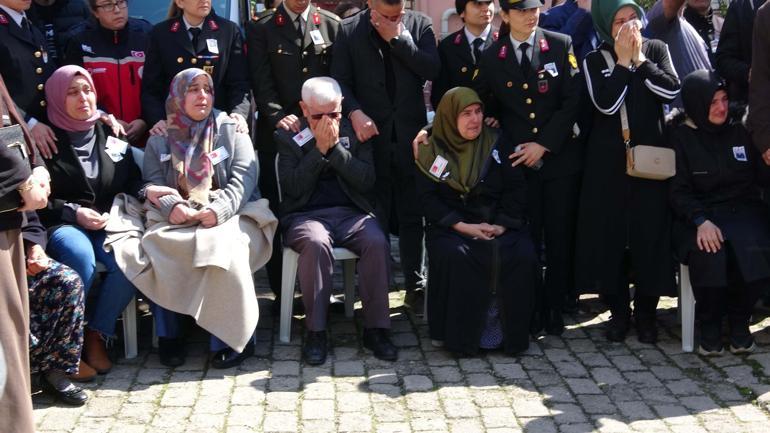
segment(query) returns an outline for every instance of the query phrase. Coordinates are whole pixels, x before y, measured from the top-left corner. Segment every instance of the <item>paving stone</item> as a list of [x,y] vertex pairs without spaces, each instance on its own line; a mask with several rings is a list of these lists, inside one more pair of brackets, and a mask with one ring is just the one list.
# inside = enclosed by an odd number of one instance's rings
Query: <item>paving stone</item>
[[685,379],[674,380],[666,382],[666,387],[674,394],[679,396],[700,395],[704,394],[703,390],[700,387],[697,383],[690,379],[684,378]]
[[338,432],[368,432],[372,431],[372,417],[367,413],[361,413],[352,412],[348,413],[339,413],[339,421]]
[[504,379],[527,379],[528,377],[526,373],[520,364],[506,363],[493,363],[493,369],[496,375]]
[[599,352],[586,352],[582,353],[577,353],[576,355],[585,366],[590,367],[611,367],[612,365],[609,360],[606,356]]
[[547,387],[542,387],[541,390],[544,400],[551,402],[572,403],[576,401],[574,397],[570,392],[568,388],[564,386],[549,386]]
[[395,384],[398,382],[398,378],[397,374],[395,370],[389,369],[373,369],[369,371],[368,383],[373,384]]
[[623,384],[627,383],[626,379],[624,378],[619,370],[613,367],[602,367],[598,368],[591,369],[591,374],[596,382],[597,385],[616,385]]
[[359,412],[369,410],[371,404],[367,395],[355,392],[341,392],[337,394],[337,410],[340,412]]
[[437,392],[414,392],[406,395],[406,404],[407,408],[414,412],[419,412],[428,411],[433,412],[442,410],[439,401]]
[[425,391],[433,389],[433,382],[429,377],[420,375],[410,375],[403,378],[404,389],[408,392],[421,391]]
[[509,397],[502,389],[498,390],[492,389],[477,389],[472,392],[474,403],[480,408],[508,406],[509,402]]
[[446,418],[442,412],[420,412],[412,417],[410,424],[413,431],[426,431],[430,432],[441,431],[448,431],[448,426]]
[[577,377],[581,378],[584,377],[588,377],[588,372],[581,364],[576,361],[559,361],[553,363],[556,371],[560,376],[573,378]]
[[523,431],[529,433],[555,433],[558,431],[555,423],[552,419],[546,418],[520,418],[519,420],[523,427]]
[[578,395],[577,398],[579,403],[585,412],[589,414],[609,414],[617,412],[617,408],[606,395]]
[[475,405],[471,401],[463,399],[446,399],[442,401],[447,418],[473,418],[478,416],[478,410]]
[[482,408],[481,411],[482,422],[486,428],[496,428],[509,427],[516,424],[513,410],[508,407],[495,407],[491,408]]
[[441,367],[431,367],[431,371],[434,381],[438,383],[452,383],[461,382],[464,378],[458,367],[452,366],[445,366]]
[[[554,421],[559,425],[570,424],[577,424],[586,423],[588,419],[579,405],[575,404],[569,404],[559,403],[551,406],[551,412],[552,412]],[[559,430],[564,430],[561,426]]]
[[598,387],[593,380],[588,379],[570,378],[565,379],[568,386],[569,386],[573,393],[580,395],[581,394],[601,394],[602,392]]
[[274,361],[272,364],[272,377],[281,376],[299,376],[299,362],[295,361]]
[[272,412],[268,411],[265,415],[263,426],[264,432],[296,432],[298,429],[298,424],[297,415],[292,412]]
[[541,417],[548,416],[550,413],[548,409],[540,399],[515,399],[512,404],[513,409],[517,417]]
[[364,376],[364,364],[360,361],[353,360],[349,361],[338,361],[334,363],[334,376]]
[[632,355],[626,355],[622,356],[615,356],[611,357],[611,360],[620,371],[626,371],[645,370],[645,367],[638,358]]
[[631,421],[648,419],[652,419],[656,417],[650,407],[642,401],[627,401],[625,402],[617,402],[615,403],[623,416],[627,419]]

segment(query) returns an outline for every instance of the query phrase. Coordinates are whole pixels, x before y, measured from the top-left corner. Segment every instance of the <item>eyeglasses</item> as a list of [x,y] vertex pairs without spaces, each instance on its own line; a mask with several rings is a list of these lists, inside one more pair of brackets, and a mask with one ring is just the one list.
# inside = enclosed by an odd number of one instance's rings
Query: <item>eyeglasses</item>
[[341,118],[343,113],[339,112],[329,112],[331,113],[326,113],[310,114],[312,115],[308,116],[314,120],[320,120],[325,116],[329,117],[332,120],[337,120]]
[[105,12],[107,12],[125,9],[128,7],[127,0],[116,0],[116,1],[109,3],[100,4],[95,6],[96,9],[100,9]]

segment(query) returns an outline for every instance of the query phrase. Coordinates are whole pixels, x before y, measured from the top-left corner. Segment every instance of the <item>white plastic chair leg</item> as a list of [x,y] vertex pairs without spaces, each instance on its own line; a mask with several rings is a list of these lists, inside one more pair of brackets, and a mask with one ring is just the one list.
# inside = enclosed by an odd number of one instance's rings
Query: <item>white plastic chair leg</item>
[[354,259],[343,260],[343,275],[345,299],[345,313],[346,317],[351,318],[354,316],[355,290],[355,286],[354,282],[355,274],[356,260]]
[[122,316],[123,320],[124,346],[126,360],[136,358],[138,354],[137,333],[136,303],[136,299],[132,298],[132,299],[123,312]]
[[286,343],[290,342],[292,313],[294,296],[294,290],[299,254],[294,251],[290,248],[284,248],[283,253],[281,288],[281,299],[280,318],[279,337],[280,341]]
[[680,265],[680,282],[679,286],[680,290],[678,302],[681,323],[682,345],[683,352],[692,352],[694,349],[694,333],[695,311],[695,301],[690,280],[689,269],[686,265]]

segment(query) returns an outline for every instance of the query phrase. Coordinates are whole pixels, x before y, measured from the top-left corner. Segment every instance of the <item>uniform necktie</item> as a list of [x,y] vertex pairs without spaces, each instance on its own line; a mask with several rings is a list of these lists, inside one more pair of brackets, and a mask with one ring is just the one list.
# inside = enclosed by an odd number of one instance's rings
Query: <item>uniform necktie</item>
[[305,39],[304,38],[305,28],[305,22],[304,18],[300,15],[299,15],[296,20],[296,28],[298,36],[301,40]]
[[29,21],[26,17],[22,17],[21,23],[21,27],[23,34],[29,38],[31,40],[33,39],[32,32]]
[[192,36],[192,41],[193,48],[197,53],[197,49],[199,37],[202,31],[200,28],[194,27],[190,27],[189,31]]
[[530,46],[528,42],[524,42],[520,44],[519,48],[521,52],[520,66],[524,75],[527,76],[531,73],[531,63],[529,58],[527,54],[527,50]]
[[484,41],[480,38],[476,38],[473,42],[472,44],[474,60],[475,65],[478,65],[480,62],[482,51],[481,46],[483,45]]

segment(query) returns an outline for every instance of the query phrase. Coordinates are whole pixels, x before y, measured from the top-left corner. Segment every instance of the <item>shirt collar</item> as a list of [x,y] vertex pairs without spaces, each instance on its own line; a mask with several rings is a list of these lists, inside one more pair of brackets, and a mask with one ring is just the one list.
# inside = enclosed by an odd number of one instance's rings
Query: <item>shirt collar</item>
[[514,38],[512,34],[510,35],[509,36],[511,42],[514,49],[518,51],[519,47],[522,43],[526,42],[528,43],[530,48],[534,46],[535,34],[534,30],[525,41],[519,41]]
[[292,22],[296,20],[299,15],[301,15],[305,22],[307,23],[310,10],[310,3],[308,3],[308,5],[304,11],[301,14],[297,14],[292,11],[287,7],[284,5],[285,10]]
[[6,6],[2,5],[0,5],[0,9],[1,9],[10,16],[13,21],[20,27],[21,27],[21,23],[22,19],[26,17],[26,16],[25,12],[18,12]]
[[468,41],[469,45],[472,45],[475,39],[479,38],[486,42],[491,32],[491,24],[488,24],[484,30],[478,37],[474,35],[464,26],[464,33]]
[[204,23],[206,19],[204,17],[204,19],[199,25],[195,26],[191,25],[186,19],[183,14],[182,19],[184,24],[187,30],[189,31],[189,29],[194,28],[202,29],[203,27],[203,23]]

